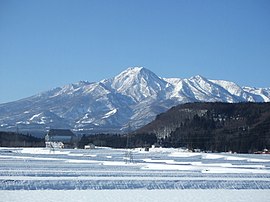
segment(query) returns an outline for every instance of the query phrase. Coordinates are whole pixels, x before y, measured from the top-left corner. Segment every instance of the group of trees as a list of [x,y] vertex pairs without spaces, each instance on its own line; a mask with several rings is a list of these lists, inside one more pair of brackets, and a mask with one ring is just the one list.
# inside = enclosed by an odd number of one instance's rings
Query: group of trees
[[27,135],[11,132],[1,132],[0,130],[0,147],[44,147],[45,145],[44,138],[40,138],[34,137],[29,134]]
[[246,153],[261,150],[270,146],[270,136],[269,129],[270,125],[268,125],[268,129],[264,130],[261,126],[251,127],[247,125],[237,124],[230,125],[225,121],[215,121],[212,119],[208,119],[205,117],[201,117],[195,116],[190,120],[186,120],[183,125],[179,127],[168,136],[161,141],[164,146],[181,147],[186,147],[190,149],[198,148],[204,150],[223,152],[229,151]]
[[111,147],[116,148],[127,148],[144,147],[148,147],[156,143],[157,142],[157,138],[155,134],[96,134],[94,135],[83,135],[81,139],[78,144],[78,148],[83,148],[85,144],[86,145],[91,143],[97,146]]
[[[84,146],[91,143],[97,146],[109,147],[118,148],[127,148],[144,147],[148,147],[157,142],[156,135],[152,134],[92,134],[90,135],[83,135],[80,139],[78,143],[78,148],[84,148]],[[38,138],[30,135],[30,134],[26,135],[12,132],[0,132],[0,147],[45,147],[45,138]]]

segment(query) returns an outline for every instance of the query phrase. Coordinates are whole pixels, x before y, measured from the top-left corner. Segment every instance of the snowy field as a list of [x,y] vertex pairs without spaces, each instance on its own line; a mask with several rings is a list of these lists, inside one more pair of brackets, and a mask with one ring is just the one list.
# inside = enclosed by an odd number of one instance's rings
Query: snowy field
[[190,153],[175,149],[150,149],[149,153],[139,149],[133,150],[125,150],[105,148],[100,148],[92,150],[57,150],[53,151],[43,148],[0,148],[0,201],[47,201],[131,201],[192,201],[237,201],[269,201],[270,195],[270,155],[262,155],[215,153]]

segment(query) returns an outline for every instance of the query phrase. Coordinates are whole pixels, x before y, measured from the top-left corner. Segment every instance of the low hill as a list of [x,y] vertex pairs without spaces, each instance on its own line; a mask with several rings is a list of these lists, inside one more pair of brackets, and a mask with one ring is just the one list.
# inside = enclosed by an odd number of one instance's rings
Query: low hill
[[270,149],[270,103],[217,103],[189,103],[176,106],[164,113],[158,115],[154,121],[136,131],[137,134],[156,134],[159,141],[163,146],[182,147],[186,147],[190,149],[198,148],[203,150],[207,150],[223,152],[223,151],[244,152],[253,152],[267,148]]

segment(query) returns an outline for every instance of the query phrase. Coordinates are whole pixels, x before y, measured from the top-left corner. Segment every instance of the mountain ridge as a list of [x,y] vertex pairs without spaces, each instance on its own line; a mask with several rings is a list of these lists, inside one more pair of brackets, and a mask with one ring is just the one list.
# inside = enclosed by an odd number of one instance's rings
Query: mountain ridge
[[241,87],[231,81],[215,80],[207,79],[199,75],[187,79],[175,78],[161,78],[151,71],[145,68],[139,67],[130,67],[114,77],[96,82],[81,81],[73,84],[69,84],[46,91],[33,96],[9,103],[0,104],[0,130],[9,131],[14,131],[18,129],[27,132],[35,130],[44,132],[50,128],[69,128],[79,133],[116,132],[136,129],[150,122],[159,114],[178,104],[190,102],[227,102],[231,103],[238,102],[270,102],[270,88],[261,88]]

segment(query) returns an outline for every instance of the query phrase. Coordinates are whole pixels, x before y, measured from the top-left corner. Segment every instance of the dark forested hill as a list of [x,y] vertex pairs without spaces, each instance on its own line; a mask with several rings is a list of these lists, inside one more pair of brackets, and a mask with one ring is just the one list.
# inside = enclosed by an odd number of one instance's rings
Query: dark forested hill
[[220,103],[190,103],[179,105],[170,109],[165,113],[158,115],[154,121],[136,131],[137,134],[155,134],[163,146],[183,147],[187,147],[191,149],[198,148],[204,150],[219,151],[248,152],[252,152],[265,149],[266,148],[270,149],[270,103],[236,103],[232,104],[228,103]]

